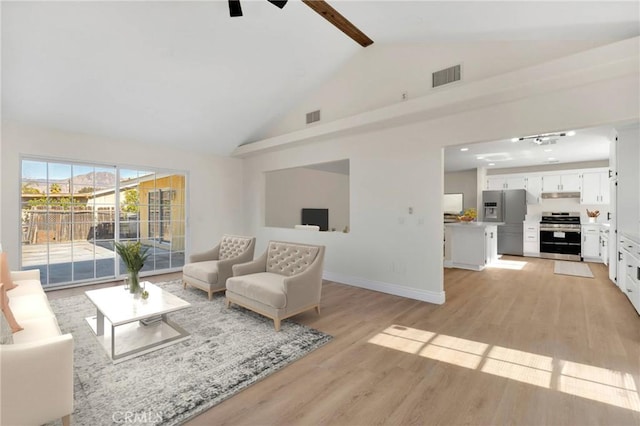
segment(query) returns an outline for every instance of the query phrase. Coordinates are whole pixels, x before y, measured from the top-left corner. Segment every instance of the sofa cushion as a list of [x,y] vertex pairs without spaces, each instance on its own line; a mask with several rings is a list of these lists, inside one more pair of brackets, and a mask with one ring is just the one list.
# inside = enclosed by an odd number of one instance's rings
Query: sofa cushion
[[16,319],[21,323],[26,320],[54,315],[54,314],[49,305],[48,300],[45,294],[35,294],[31,295],[27,295],[18,297],[9,297],[9,305]]
[[10,297],[19,297],[27,295],[36,294],[45,294],[40,282],[41,281],[35,280],[20,280],[14,282],[18,285],[8,293]]
[[4,284],[5,291],[9,291],[15,288],[16,284],[12,281],[10,271],[6,257],[6,253],[2,252],[0,254],[0,282]]
[[224,235],[222,239],[220,244],[219,255],[219,259],[221,260],[233,258],[238,256],[245,252],[251,242],[251,239],[241,237]]
[[313,262],[319,252],[319,248],[315,246],[298,245],[289,243],[271,241],[268,248],[266,267],[266,271],[281,275],[290,276],[304,272]]
[[278,309],[286,307],[286,296],[284,292],[283,285],[284,275],[267,272],[257,273],[234,277],[228,279],[226,284],[227,290],[253,300],[255,300]]
[[218,263],[217,259],[212,261],[205,261],[192,263],[188,264],[183,267],[183,274],[190,277],[209,283],[217,283],[218,279]]
[[40,340],[52,337],[59,336],[61,333],[55,316],[51,315],[52,316],[43,317],[22,321],[21,324],[23,326],[24,330],[19,333],[16,333],[13,337],[14,343],[18,344],[21,343],[26,343]]

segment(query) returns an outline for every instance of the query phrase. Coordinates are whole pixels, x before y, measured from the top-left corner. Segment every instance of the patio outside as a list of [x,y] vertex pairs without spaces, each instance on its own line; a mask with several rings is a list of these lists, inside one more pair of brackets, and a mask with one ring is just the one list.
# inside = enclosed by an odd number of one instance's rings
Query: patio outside
[[137,241],[148,247],[150,255],[141,273],[173,269],[184,265],[184,249],[185,217],[184,210],[185,176],[177,174],[159,175],[153,172],[30,160],[22,160],[22,246],[21,269],[40,269],[43,286],[48,287],[115,278],[126,273],[126,267],[114,252],[114,242]]

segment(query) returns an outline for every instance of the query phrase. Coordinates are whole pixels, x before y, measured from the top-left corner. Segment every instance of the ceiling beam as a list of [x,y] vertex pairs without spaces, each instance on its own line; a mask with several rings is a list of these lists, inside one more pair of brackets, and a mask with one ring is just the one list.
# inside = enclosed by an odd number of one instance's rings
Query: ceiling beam
[[366,47],[374,43],[372,40],[347,19],[327,3],[322,0],[303,0],[301,1],[312,9],[317,13],[325,18],[329,22],[363,47]]

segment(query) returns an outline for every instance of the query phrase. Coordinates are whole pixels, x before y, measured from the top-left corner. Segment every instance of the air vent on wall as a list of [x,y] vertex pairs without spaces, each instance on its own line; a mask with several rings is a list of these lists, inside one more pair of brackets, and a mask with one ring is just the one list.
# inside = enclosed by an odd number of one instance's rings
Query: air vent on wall
[[461,64],[441,70],[437,71],[432,74],[432,87],[436,87],[451,83],[457,81],[461,80]]
[[315,110],[317,111],[313,111],[306,114],[306,124],[308,124],[320,121],[320,110]]

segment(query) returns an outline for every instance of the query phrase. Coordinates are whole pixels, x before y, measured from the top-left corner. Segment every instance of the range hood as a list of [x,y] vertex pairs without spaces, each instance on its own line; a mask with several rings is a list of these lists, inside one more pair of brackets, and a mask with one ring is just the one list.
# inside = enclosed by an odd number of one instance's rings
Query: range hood
[[570,198],[578,198],[578,200],[581,196],[581,192],[542,192],[541,194],[541,198],[544,199],[549,199]]

